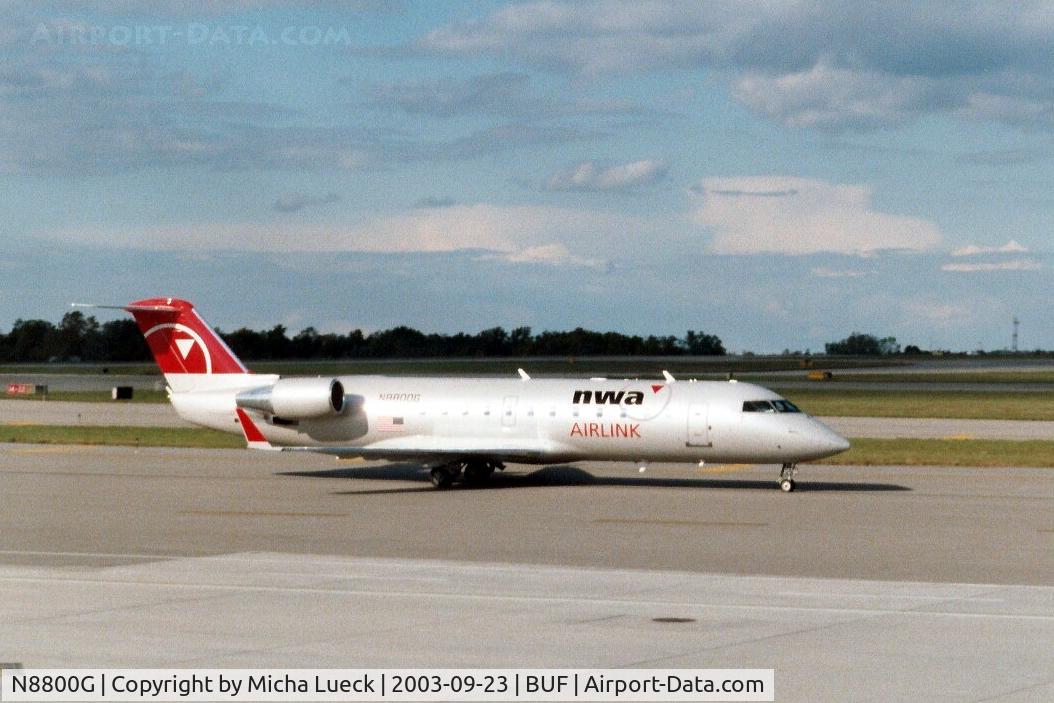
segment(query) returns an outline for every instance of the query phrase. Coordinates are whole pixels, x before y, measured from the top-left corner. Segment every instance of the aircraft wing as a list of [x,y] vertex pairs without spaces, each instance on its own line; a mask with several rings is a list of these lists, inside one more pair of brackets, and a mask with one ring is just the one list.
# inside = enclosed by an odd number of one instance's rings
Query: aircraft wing
[[444,463],[458,460],[481,459],[519,463],[547,463],[573,458],[573,452],[551,440],[531,438],[511,438],[500,440],[493,438],[460,438],[454,439],[438,436],[415,436],[375,442],[366,446],[316,445],[290,446],[272,445],[244,409],[237,408],[236,413],[249,448],[255,449],[318,453],[340,457],[403,461],[412,460],[424,463]]
[[348,446],[292,446],[274,447],[282,451],[311,452],[344,457],[361,457],[365,459],[414,460],[425,462],[477,458],[526,463],[557,461],[569,453],[548,441],[517,442],[513,444],[500,444],[492,440],[451,442],[437,441],[432,438],[418,438],[422,441],[385,444],[376,444],[364,447]]

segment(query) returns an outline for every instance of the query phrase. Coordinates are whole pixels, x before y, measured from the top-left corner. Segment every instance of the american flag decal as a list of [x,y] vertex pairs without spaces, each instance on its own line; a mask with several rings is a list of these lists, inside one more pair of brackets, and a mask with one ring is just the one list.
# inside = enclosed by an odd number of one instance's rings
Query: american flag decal
[[380,432],[399,432],[404,430],[404,417],[389,417],[378,417],[376,421],[376,429]]

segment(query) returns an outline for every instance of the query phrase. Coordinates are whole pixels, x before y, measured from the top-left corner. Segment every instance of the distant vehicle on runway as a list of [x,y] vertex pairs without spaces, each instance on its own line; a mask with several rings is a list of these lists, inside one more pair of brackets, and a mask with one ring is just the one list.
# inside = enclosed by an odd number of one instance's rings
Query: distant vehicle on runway
[[372,376],[292,377],[251,373],[187,301],[173,298],[154,298],[114,307],[132,313],[165,377],[171,402],[179,415],[192,423],[228,432],[241,432],[252,449],[316,452],[344,457],[419,462],[429,468],[433,485],[444,489],[454,482],[481,483],[507,464],[548,464],[581,461],[635,462],[642,470],[648,462],[720,462],[782,465],[777,485],[785,492],[793,491],[796,464],[836,454],[850,448],[846,440],[769,389],[747,383],[678,381],[666,372],[662,380],[564,379],[533,379],[521,369],[518,379]]

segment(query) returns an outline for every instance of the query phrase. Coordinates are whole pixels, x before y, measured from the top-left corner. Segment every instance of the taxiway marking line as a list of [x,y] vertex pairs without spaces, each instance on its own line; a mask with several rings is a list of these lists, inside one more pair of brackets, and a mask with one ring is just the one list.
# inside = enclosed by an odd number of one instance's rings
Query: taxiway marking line
[[752,522],[710,521],[677,520],[673,519],[643,519],[621,518],[598,518],[593,521],[598,524],[631,524],[673,526],[729,527],[768,527],[770,523]]
[[779,595],[793,597],[808,597],[827,596],[841,598],[850,598],[875,600],[890,599],[913,600],[926,600],[942,602],[951,601],[963,601],[983,603],[1006,603],[1005,599],[995,598],[983,598],[968,596],[958,596],[940,595],[936,596],[901,594],[863,594],[826,592],[822,593],[793,591],[781,591]]
[[130,581],[61,577],[52,578],[23,576],[7,576],[0,574],[0,583],[15,583],[62,584],[173,589],[192,589],[235,592],[304,594],[350,597],[400,598],[419,599],[423,597],[484,602],[550,603],[571,605],[583,603],[622,607],[671,607],[696,610],[770,611],[862,616],[899,616],[1054,623],[1054,615],[1032,615],[930,611],[914,608],[906,610],[851,607],[842,608],[775,605],[686,602],[679,600],[636,600],[613,598],[581,598],[569,596],[540,596],[433,592],[328,588],[185,583],[150,581]]
[[252,511],[190,510],[177,512],[181,515],[209,516],[224,517],[307,517],[311,518],[328,517],[335,517],[344,518],[352,516],[347,513],[318,513],[296,512],[270,512]]
[[726,464],[724,465],[719,465],[700,467],[695,469],[695,473],[703,475],[733,473],[745,471],[753,468],[754,465],[744,464]]
[[65,445],[61,446],[9,449],[4,452],[8,454],[19,455],[59,454],[68,454],[79,453],[79,448],[72,446]]

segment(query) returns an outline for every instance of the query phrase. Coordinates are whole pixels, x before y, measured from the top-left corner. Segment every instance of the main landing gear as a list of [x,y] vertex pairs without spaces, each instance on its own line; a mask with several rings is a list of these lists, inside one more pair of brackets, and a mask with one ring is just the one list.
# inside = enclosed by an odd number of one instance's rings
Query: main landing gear
[[432,483],[436,488],[443,489],[450,488],[456,479],[461,478],[462,482],[468,485],[482,485],[487,481],[496,469],[505,469],[504,465],[500,462],[481,460],[473,460],[465,462],[456,461],[437,466],[431,469],[430,475]]
[[456,465],[445,465],[432,468],[430,474],[431,482],[436,488],[443,489],[449,488],[461,470],[460,464]]
[[793,479],[794,475],[796,474],[797,468],[795,464],[783,464],[778,482],[780,488],[783,492],[788,493],[793,491],[795,487],[795,483]]

